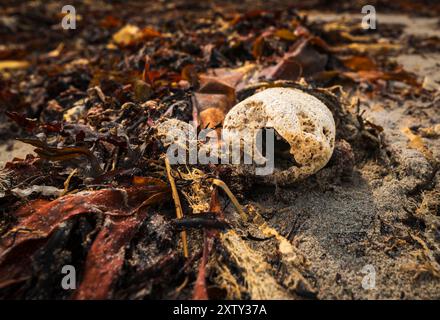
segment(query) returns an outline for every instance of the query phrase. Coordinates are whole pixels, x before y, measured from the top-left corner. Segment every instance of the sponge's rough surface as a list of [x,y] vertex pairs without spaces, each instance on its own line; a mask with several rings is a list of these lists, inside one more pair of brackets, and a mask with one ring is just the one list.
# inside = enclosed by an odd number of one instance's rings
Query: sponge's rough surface
[[160,123],[156,126],[157,134],[160,138],[163,144],[167,147],[175,142],[181,146],[185,146],[186,150],[187,141],[196,140],[196,133],[194,127],[189,123],[184,122],[177,119],[171,118],[173,119],[168,119]]
[[[240,132],[242,143],[255,145],[255,140],[258,132],[264,128],[273,128],[282,139],[289,144],[290,165],[278,167],[276,164],[272,174],[262,177],[265,182],[287,185],[315,173],[326,165],[332,155],[335,142],[335,123],[331,112],[324,103],[315,97],[298,89],[288,88],[269,88],[253,95],[234,106],[226,116],[223,127],[231,132]],[[254,158],[261,156],[258,149],[254,148]]]

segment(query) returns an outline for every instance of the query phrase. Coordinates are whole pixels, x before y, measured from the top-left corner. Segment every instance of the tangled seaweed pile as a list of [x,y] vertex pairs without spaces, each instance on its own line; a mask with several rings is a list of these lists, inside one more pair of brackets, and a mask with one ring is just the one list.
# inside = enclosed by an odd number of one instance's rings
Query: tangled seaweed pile
[[[415,77],[388,61],[364,54],[400,49],[394,43],[379,43],[358,26],[311,25],[294,10],[234,12],[228,6],[218,7],[201,4],[185,7],[177,1],[164,8],[162,4],[143,8],[139,3],[87,4],[78,1],[76,8],[81,17],[77,30],[67,31],[59,28],[59,5],[36,2],[33,8],[24,3],[0,12],[14,17],[8,23],[0,20],[0,32],[10,44],[0,51],[2,59],[19,60],[26,63],[1,65],[0,102],[10,120],[2,129],[2,139],[14,137],[35,147],[35,154],[8,162],[0,174],[0,296],[10,298],[104,299],[109,298],[249,298],[253,299],[315,297],[316,291],[309,277],[307,261],[291,242],[266,223],[264,213],[245,199],[256,180],[228,165],[168,165],[164,147],[157,135],[156,125],[168,117],[194,123],[199,129],[208,127],[220,130],[225,116],[232,106],[257,92],[270,87],[294,87],[313,95],[329,106],[336,123],[335,151],[327,166],[310,179],[321,185],[350,178],[353,167],[368,158],[380,157],[382,128],[365,119],[359,110],[359,102],[346,90],[355,84],[365,92],[373,93],[393,81],[401,81],[415,90],[421,90]],[[73,265],[77,271],[77,291],[66,291],[60,286],[63,265]],[[263,257],[253,246],[252,241],[267,247],[268,257]],[[33,41],[33,33],[42,25],[43,39]]]

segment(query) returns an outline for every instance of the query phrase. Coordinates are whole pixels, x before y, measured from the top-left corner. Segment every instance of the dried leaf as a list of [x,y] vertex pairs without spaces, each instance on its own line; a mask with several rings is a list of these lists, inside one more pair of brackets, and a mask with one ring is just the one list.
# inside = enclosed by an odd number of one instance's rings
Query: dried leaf
[[361,54],[373,54],[386,53],[392,51],[396,51],[402,48],[401,44],[383,43],[350,43],[340,46],[331,48],[331,51],[336,53],[351,52],[355,52]]
[[287,29],[277,29],[274,34],[275,36],[280,38],[284,40],[291,41],[293,41],[297,39],[298,38],[295,34],[295,33]]
[[37,193],[42,195],[45,196],[54,196],[56,197],[61,196],[64,190],[52,186],[38,185],[34,185],[25,189],[15,188],[11,190],[12,193],[18,196],[23,198],[27,197],[33,193]]
[[352,57],[343,58],[341,59],[345,66],[355,71],[368,70],[376,70],[377,66],[375,62],[370,58],[366,56],[350,56]]
[[276,65],[262,70],[260,76],[270,80],[290,80],[294,81],[302,77],[309,77],[324,71],[328,59],[327,55],[319,53],[306,39],[297,44],[288,52],[284,56]]
[[143,220],[145,219],[147,210],[143,210],[137,214],[123,219],[112,217],[108,217],[103,227],[98,234],[89,251],[86,259],[84,275],[81,283],[73,298],[77,300],[106,299],[111,298],[111,288],[117,278],[124,263],[125,257],[125,253],[127,246]]
[[182,79],[187,81],[195,88],[197,88],[199,85],[199,81],[197,73],[195,68],[194,65],[187,65],[182,69],[181,74]]
[[124,46],[128,46],[132,44],[141,39],[141,33],[140,29],[136,26],[132,25],[129,24],[120,29],[120,30],[113,35],[113,41],[118,45]]
[[252,49],[252,55],[253,55],[255,59],[258,59],[262,56],[264,43],[264,37],[262,36],[258,36],[260,37],[257,37],[253,44]]
[[134,25],[128,24],[122,28],[117,32],[113,36],[113,41],[118,45],[123,47],[135,45],[136,44],[143,40],[147,40],[158,37],[163,36],[154,29],[148,28],[141,29]]
[[415,76],[412,74],[403,70],[399,68],[394,71],[390,72],[385,72],[378,70],[370,69],[360,70],[356,72],[343,72],[342,75],[355,81],[358,82],[366,81],[371,82],[375,82],[379,80],[390,80],[403,82],[407,84],[415,87],[419,87],[420,85]]
[[[17,253],[21,252],[22,257],[27,259],[43,244],[45,239],[50,235],[64,222],[77,215],[92,214],[105,214],[113,217],[115,221],[123,221],[123,217],[128,217],[128,222],[120,222],[122,232],[126,226],[131,226],[137,218],[137,212],[148,203],[149,205],[163,201],[169,193],[168,187],[155,185],[147,185],[121,189],[107,189],[95,191],[86,191],[71,195],[67,195],[52,201],[36,200],[21,207],[15,214],[18,219],[17,225],[0,239],[0,287],[6,286],[29,276],[29,268],[11,273]],[[148,200],[154,197],[154,201]]]
[[28,67],[30,62],[24,61],[6,60],[4,61],[0,61],[0,71],[7,69],[23,69]]
[[14,112],[6,111],[5,114],[11,119],[16,122],[19,126],[23,127],[26,131],[31,132],[35,129],[38,123],[38,121],[36,120],[27,118],[23,115],[16,112]]

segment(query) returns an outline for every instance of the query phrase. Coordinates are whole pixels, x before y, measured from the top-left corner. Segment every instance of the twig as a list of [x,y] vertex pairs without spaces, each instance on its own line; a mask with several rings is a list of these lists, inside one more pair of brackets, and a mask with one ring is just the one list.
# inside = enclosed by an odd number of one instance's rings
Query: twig
[[[172,195],[175,205],[176,211],[176,215],[178,219],[182,219],[183,217],[183,213],[181,205],[180,200],[175,183],[174,178],[171,173],[171,167],[169,161],[167,157],[165,157],[165,163],[168,177],[171,187],[172,191]],[[181,231],[181,240],[182,238],[184,257],[188,258],[189,254],[188,253],[187,238],[186,231]]]
[[76,174],[78,170],[75,168],[69,175],[67,179],[65,180],[64,185],[64,190],[61,196],[66,195],[68,192],[70,182],[72,177]]
[[181,285],[178,286],[175,290],[175,294],[176,296],[185,288],[188,283],[189,279],[187,275]]
[[218,179],[212,179],[212,183],[222,188],[227,195],[229,197],[235,208],[240,215],[243,220],[243,221],[247,222],[248,221],[248,217],[247,216],[243,210],[241,206],[236,198],[225,183],[222,181]]

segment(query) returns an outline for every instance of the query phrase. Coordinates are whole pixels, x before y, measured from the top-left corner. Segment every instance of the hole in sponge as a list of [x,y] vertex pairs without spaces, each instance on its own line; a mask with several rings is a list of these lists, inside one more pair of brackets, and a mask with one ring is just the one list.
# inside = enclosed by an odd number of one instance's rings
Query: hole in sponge
[[261,145],[257,144],[257,150],[262,156],[267,158],[266,135],[267,129],[270,129],[274,131],[274,164],[275,168],[281,170],[285,170],[293,166],[299,167],[303,166],[296,161],[294,157],[290,152],[291,147],[287,141],[273,128],[261,128],[257,134],[258,137],[261,133],[262,141]]

